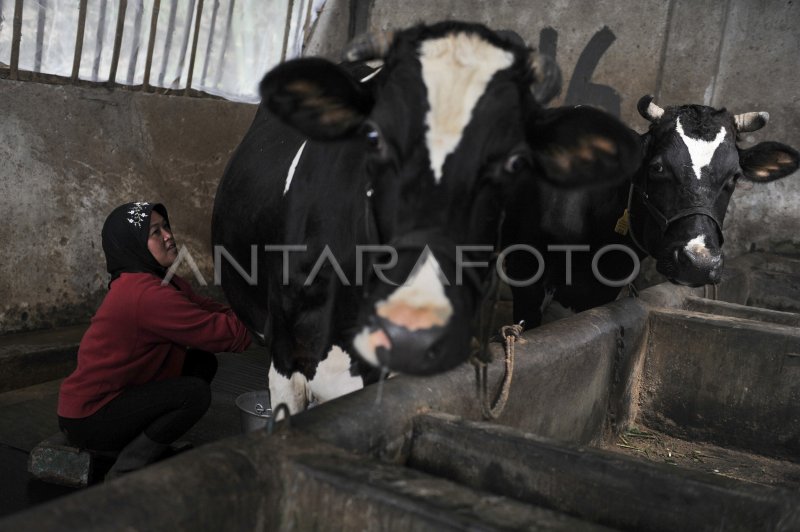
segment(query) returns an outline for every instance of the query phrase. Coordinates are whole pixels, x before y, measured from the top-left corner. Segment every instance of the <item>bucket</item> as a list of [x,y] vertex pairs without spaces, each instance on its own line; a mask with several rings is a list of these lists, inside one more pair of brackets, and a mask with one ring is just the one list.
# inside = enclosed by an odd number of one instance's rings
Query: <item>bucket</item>
[[269,390],[258,390],[244,393],[238,396],[235,402],[237,407],[239,408],[242,431],[246,433],[265,428],[272,416]]

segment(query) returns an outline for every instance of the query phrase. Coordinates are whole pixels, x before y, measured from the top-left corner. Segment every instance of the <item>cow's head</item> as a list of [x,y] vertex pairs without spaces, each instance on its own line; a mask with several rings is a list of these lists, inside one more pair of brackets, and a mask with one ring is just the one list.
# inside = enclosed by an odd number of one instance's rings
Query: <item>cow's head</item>
[[513,33],[496,33],[478,25],[449,22],[358,40],[347,56],[350,61],[380,56],[384,65],[369,82],[361,83],[341,67],[320,59],[302,59],[282,64],[266,76],[261,85],[263,102],[277,115],[309,137],[319,140],[348,139],[360,143],[364,153],[363,166],[353,169],[352,180],[341,186],[352,186],[352,193],[364,196],[365,208],[374,219],[370,242],[390,247],[393,251],[378,260],[393,266],[367,277],[360,320],[354,332],[353,345],[360,356],[372,364],[407,373],[424,374],[447,370],[468,358],[471,323],[481,300],[481,281],[490,270],[464,264],[488,260],[489,250],[497,243],[504,205],[521,182],[540,176],[560,186],[573,186],[629,176],[638,164],[640,149],[637,137],[614,118],[588,107],[544,112],[541,106],[559,92],[560,74],[554,61],[531,52]]
[[793,173],[798,167],[798,152],[791,147],[775,142],[764,142],[747,149],[739,148],[736,143],[738,133],[757,131],[765,125],[769,117],[764,111],[734,115],[723,109],[694,105],[662,108],[653,103],[653,96],[644,96],[638,103],[639,113],[652,123],[644,137],[645,159],[633,182],[630,210],[632,236],[657,262],[657,270],[674,283],[695,286],[720,282],[723,265],[723,240],[722,225],[728,204],[738,179],[760,183],[772,181]]

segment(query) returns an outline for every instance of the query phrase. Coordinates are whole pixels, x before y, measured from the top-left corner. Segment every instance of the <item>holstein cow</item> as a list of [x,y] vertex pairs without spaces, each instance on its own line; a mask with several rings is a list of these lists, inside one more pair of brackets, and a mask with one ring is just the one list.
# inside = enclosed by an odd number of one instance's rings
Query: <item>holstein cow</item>
[[504,236],[509,243],[524,242],[543,252],[551,245],[551,252],[544,255],[545,271],[536,284],[524,283],[539,271],[538,257],[528,252],[514,252],[507,257],[508,274],[513,286],[515,320],[525,320],[528,327],[539,325],[545,307],[552,299],[561,313],[565,309],[577,312],[614,300],[619,291],[619,283],[610,287],[606,281],[624,281],[632,272],[633,258],[618,250],[599,255],[593,271],[592,264],[595,254],[607,245],[623,245],[633,250],[639,258],[649,255],[655,258],[657,270],[673,283],[692,286],[719,283],[723,268],[723,221],[731,195],[738,179],[759,183],[768,182],[791,174],[798,169],[798,151],[778,142],[764,142],[745,150],[736,145],[738,133],[757,131],[767,123],[768,114],[763,112],[734,115],[724,109],[698,105],[684,105],[662,109],[654,103],[652,96],[644,96],[638,104],[639,113],[651,123],[648,131],[641,136],[643,155],[642,164],[629,181],[616,187],[586,191],[560,190],[542,181],[526,181],[527,190],[509,207]]
[[[350,61],[382,57],[383,68],[367,77],[355,63],[341,67],[317,57],[288,61],[268,73],[261,83],[262,102],[253,123],[230,162],[216,194],[212,238],[222,258],[222,285],[231,305],[248,326],[262,338],[271,351],[270,387],[274,404],[286,402],[293,412],[361,387],[367,368],[409,373],[430,374],[454,367],[469,357],[470,325],[481,299],[482,279],[489,269],[462,265],[487,260],[489,248],[496,246],[503,209],[520,184],[541,176],[558,186],[575,186],[632,171],[639,162],[637,137],[613,117],[589,108],[542,114],[540,105],[557,93],[561,78],[555,63],[533,53],[511,36],[472,24],[447,22],[360,40],[347,54]],[[345,353],[360,355],[354,363]]]

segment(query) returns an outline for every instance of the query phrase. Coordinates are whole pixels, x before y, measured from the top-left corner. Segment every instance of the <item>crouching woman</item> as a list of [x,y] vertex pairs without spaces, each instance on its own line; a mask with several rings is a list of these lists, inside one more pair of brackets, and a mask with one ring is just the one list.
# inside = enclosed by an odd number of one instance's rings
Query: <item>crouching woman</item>
[[170,452],[170,446],[199,420],[209,408],[211,400],[210,384],[217,370],[216,351],[241,352],[250,344],[250,333],[228,307],[195,294],[187,282],[175,275],[165,282],[167,271],[178,255],[166,208],[160,204],[137,202],[119,206],[106,219],[102,232],[102,243],[111,279],[108,292],[80,343],[77,367],[61,384],[58,405],[59,426],[72,444],[89,450],[120,452],[105,479],[113,478],[156,461]]

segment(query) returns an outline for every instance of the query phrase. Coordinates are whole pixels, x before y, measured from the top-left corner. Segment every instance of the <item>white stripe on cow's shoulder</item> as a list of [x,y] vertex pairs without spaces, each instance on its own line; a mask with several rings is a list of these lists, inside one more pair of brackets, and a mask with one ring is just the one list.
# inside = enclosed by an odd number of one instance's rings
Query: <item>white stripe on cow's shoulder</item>
[[271,363],[268,377],[269,381],[270,399],[271,405],[274,412],[279,404],[283,403],[287,405],[291,415],[304,411],[312,401],[311,390],[304,375],[297,373],[293,373],[289,379],[278,372]]
[[422,77],[427,89],[429,109],[426,119],[428,128],[426,138],[432,168],[437,185],[441,181],[443,167],[446,157],[455,150],[470,119],[473,108],[495,73],[513,64],[513,54],[494,46],[475,34],[465,33],[454,33],[441,38],[424,41],[420,48],[420,60],[422,67]]
[[421,257],[425,256],[425,260],[421,267],[417,265],[406,283],[397,289],[385,300],[378,302],[375,306],[377,315],[411,331],[446,325],[453,313],[453,307],[445,292],[442,277],[441,268],[433,254],[426,246],[425,251]]
[[360,80],[360,83],[364,83],[368,81],[377,75],[382,69],[382,67],[381,67],[379,68],[378,68],[373,72],[369,74]]
[[689,152],[693,167],[694,172],[698,180],[701,178],[701,169],[710,164],[716,150],[724,140],[726,135],[726,130],[722,125],[714,140],[708,141],[689,137],[684,131],[679,117],[676,122],[676,130],[686,146]]
[[286,179],[283,194],[285,196],[289,189],[295,173],[296,169],[298,165],[303,151],[308,141],[304,141],[298,150],[289,168]]
[[363,379],[359,376],[354,376],[350,374],[351,357],[338,346],[334,345],[328,353],[326,358],[318,364],[314,377],[309,383],[314,403],[322,403],[363,388]]

